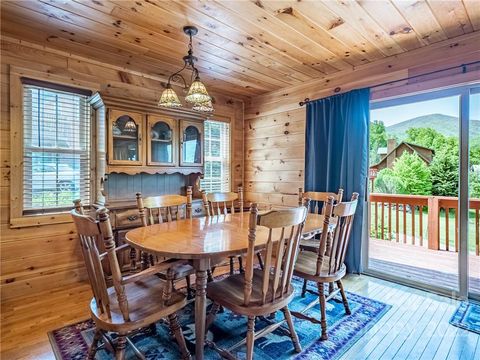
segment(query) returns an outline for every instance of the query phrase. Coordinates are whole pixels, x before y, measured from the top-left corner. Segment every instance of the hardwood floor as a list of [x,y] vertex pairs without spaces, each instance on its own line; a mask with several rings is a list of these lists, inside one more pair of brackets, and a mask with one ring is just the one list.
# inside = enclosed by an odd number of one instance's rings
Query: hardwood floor
[[[383,318],[349,349],[342,359],[433,359],[480,359],[480,335],[449,325],[448,321],[458,305],[458,301],[401,285],[366,276],[349,275],[345,280],[346,290],[394,305]],[[24,299],[2,303],[1,326],[1,358],[6,360],[27,359],[41,360],[54,358],[47,336],[47,331],[88,318],[87,304],[91,296],[88,284],[78,284]]]

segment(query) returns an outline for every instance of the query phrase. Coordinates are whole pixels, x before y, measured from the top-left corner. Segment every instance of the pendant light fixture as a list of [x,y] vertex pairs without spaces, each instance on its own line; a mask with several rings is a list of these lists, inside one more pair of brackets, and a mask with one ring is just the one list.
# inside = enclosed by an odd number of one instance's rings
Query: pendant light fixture
[[[185,90],[189,89],[185,97],[185,101],[193,105],[192,109],[196,111],[210,113],[214,111],[211,97],[208,93],[204,84],[201,82],[198,69],[195,67],[195,63],[198,59],[193,55],[193,50],[192,37],[198,33],[198,29],[193,26],[185,26],[182,31],[189,36],[188,54],[183,57],[184,63],[183,68],[171,75],[168,79],[167,85],[161,95],[158,105],[162,107],[171,108],[177,108],[182,106],[180,101],[171,84],[172,81],[183,81]],[[180,73],[185,70],[191,70],[191,76],[190,78],[191,84],[189,87],[186,80]]]

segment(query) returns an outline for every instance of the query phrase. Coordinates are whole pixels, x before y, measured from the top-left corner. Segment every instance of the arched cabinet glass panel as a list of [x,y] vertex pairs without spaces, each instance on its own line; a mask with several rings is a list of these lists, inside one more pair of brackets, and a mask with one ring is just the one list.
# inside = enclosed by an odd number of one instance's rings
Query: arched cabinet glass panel
[[116,110],[110,110],[109,117],[109,164],[126,165],[138,165],[142,164],[142,115],[136,113],[124,112]]
[[181,166],[203,166],[203,122],[188,121],[182,120],[181,123]]
[[177,137],[178,139],[176,121],[173,119],[165,117],[152,116],[148,116],[148,165],[176,166],[177,159],[176,161]]

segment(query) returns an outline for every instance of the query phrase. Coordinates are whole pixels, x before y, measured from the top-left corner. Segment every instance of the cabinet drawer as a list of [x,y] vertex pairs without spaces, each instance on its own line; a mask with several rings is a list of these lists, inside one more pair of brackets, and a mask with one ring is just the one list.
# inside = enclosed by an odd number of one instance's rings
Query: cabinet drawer
[[142,226],[141,220],[139,214],[138,209],[129,209],[125,210],[120,210],[116,211],[115,216],[115,226],[117,229],[126,228],[137,227]]

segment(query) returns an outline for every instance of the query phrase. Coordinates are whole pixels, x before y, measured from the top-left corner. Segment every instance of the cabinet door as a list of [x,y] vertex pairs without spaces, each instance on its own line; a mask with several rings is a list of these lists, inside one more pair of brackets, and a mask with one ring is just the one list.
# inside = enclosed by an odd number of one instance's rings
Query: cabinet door
[[203,166],[203,122],[199,121],[191,121],[181,120],[180,131],[181,140],[180,149],[180,166]]
[[143,159],[142,134],[143,132],[143,118],[142,114],[117,110],[113,109],[109,109],[108,116],[108,163],[112,165],[143,165]]
[[168,166],[175,166],[177,163],[178,135],[177,133],[178,129],[176,120],[165,116],[148,115],[147,128],[147,165]]

